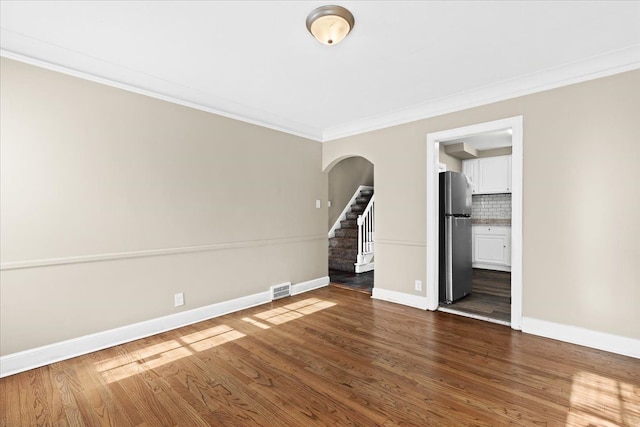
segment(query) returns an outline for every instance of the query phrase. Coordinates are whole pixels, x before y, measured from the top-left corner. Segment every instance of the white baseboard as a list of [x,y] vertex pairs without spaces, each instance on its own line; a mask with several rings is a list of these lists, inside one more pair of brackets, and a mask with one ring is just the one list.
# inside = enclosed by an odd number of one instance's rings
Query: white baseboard
[[363,273],[371,271],[373,271],[375,266],[374,262],[368,262],[370,263],[357,264],[356,262],[355,267],[355,273]]
[[293,285],[291,288],[292,295],[295,295],[323,287],[328,286],[331,279],[327,276],[305,282],[303,282]]
[[390,290],[382,289],[374,287],[372,293],[372,298],[382,300],[412,307],[425,310],[427,309],[427,298]]
[[[241,310],[267,303],[271,301],[271,291],[266,291],[251,295],[153,319],[48,345],[0,357],[0,378],[46,365],[139,339]],[[292,286],[292,293],[297,294],[328,285],[330,277],[323,277],[318,279],[300,283]]]
[[527,333],[593,348],[631,357],[640,359],[640,340],[626,337],[609,334],[579,327],[561,324],[532,318],[522,317],[522,331]]

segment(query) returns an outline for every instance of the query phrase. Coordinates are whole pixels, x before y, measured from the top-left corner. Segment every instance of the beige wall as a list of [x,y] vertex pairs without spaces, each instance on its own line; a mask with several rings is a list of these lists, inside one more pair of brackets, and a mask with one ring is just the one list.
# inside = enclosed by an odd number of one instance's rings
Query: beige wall
[[[0,321],[2,355],[268,290],[271,285],[289,281],[296,283],[327,276],[326,208],[315,209],[315,199],[327,200],[327,179],[321,168],[321,143],[297,137],[60,74],[3,58],[1,64],[1,243],[2,263],[115,254],[115,260],[5,270],[1,272]],[[199,246],[211,245],[214,250],[118,260],[118,254]],[[185,292],[185,306],[173,308],[173,293]]]
[[374,186],[374,165],[363,157],[351,157],[342,160],[335,165],[328,173],[328,199],[333,204],[328,210],[328,230],[330,230],[359,186],[361,185]]
[[[637,175],[640,148],[640,70],[587,82],[325,143],[323,147],[323,167],[346,154],[360,154],[375,163],[376,185],[376,268],[375,287],[423,296],[424,292],[414,292],[414,279],[426,279],[426,134],[519,115],[524,116],[523,316],[640,339],[640,261],[640,187]],[[618,153],[613,157],[602,153]]]
[[441,144],[439,147],[439,163],[444,163],[447,167],[447,171],[451,171],[460,172],[462,171],[462,161],[450,155],[445,152],[445,146]]
[[[60,258],[115,254],[114,260],[5,270],[0,273],[0,346],[2,355],[267,290],[270,285],[286,281],[299,282],[327,275],[326,209],[314,209],[315,199],[327,200],[327,166],[345,156],[360,155],[375,164],[377,219],[376,287],[425,296],[413,290],[413,279],[425,279],[426,249],[426,133],[519,115],[524,115],[524,316],[620,335],[639,339],[640,262],[640,191],[636,172],[640,152],[640,70],[322,144],[33,67],[3,58],[1,62],[0,169],[0,249],[3,263]],[[202,245],[222,245],[216,250],[118,260],[117,254]],[[173,308],[173,293],[185,292],[186,306]],[[457,170],[455,162],[442,157],[450,170]]]

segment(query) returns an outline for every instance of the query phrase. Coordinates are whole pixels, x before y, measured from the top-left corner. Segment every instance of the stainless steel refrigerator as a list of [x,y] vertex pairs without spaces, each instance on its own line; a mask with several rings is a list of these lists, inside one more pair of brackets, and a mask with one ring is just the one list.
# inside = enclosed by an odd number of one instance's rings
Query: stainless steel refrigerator
[[472,289],[472,230],[471,222],[472,199],[471,184],[468,178],[462,173],[448,171],[439,173],[440,188],[439,192],[440,198],[439,206],[440,210],[439,223],[439,300],[448,304],[471,293]]

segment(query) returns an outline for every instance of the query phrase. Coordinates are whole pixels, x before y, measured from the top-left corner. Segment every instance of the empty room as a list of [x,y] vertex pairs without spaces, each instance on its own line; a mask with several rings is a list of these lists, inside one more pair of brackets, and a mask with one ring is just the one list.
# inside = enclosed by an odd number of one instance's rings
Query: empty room
[[640,119],[640,1],[501,2],[469,1],[76,1],[1,1],[0,9],[0,426],[529,426],[640,426]]

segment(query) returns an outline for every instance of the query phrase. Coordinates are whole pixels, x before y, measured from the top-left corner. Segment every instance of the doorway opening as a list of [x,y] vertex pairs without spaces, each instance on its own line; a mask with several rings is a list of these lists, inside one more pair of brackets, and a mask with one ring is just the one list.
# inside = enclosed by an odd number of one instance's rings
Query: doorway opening
[[371,294],[374,286],[375,251],[374,243],[375,229],[375,216],[374,165],[363,157],[351,156],[336,161],[328,170],[328,198],[329,202],[328,219],[328,260],[330,284],[347,289]]
[[[510,325],[514,329],[521,330],[522,308],[522,171],[523,135],[522,116],[510,118],[428,134],[427,142],[427,305],[430,310],[449,311],[469,317]],[[469,298],[474,292],[459,301],[459,309],[454,308],[456,304],[440,304],[443,298],[440,294],[439,278],[440,240],[439,222],[440,210],[440,196],[439,173],[442,161],[440,153],[448,145],[452,152],[459,151],[458,157],[470,159],[479,156],[473,143],[479,148],[483,139],[495,140],[498,135],[509,135],[512,154],[508,155],[510,179],[508,190],[511,211],[510,216],[509,250],[499,252],[507,256],[511,271],[494,271],[507,268],[492,268],[500,263],[478,257],[478,242],[482,242],[474,227],[474,265],[473,280],[476,296]],[[485,179],[484,187],[477,195],[499,193],[499,188],[491,188],[492,181],[489,174]],[[496,233],[491,226],[478,222],[478,232]],[[482,311],[490,311],[481,304],[493,304],[492,310],[496,311],[497,315],[486,316]],[[499,236],[493,236],[494,240],[486,241],[495,245]],[[467,169],[465,174],[471,176],[474,171]],[[466,166],[473,167],[474,162],[466,162]],[[504,157],[499,161],[507,161]],[[479,253],[484,254],[484,248]]]

